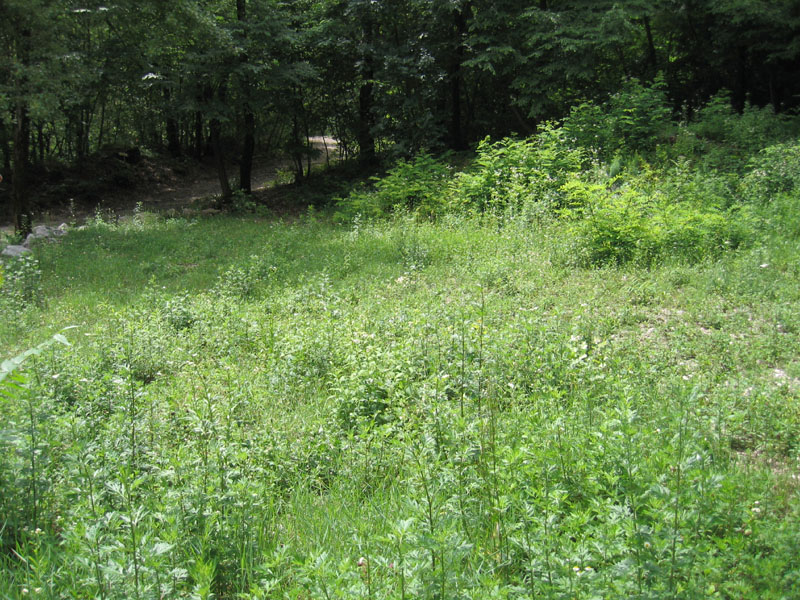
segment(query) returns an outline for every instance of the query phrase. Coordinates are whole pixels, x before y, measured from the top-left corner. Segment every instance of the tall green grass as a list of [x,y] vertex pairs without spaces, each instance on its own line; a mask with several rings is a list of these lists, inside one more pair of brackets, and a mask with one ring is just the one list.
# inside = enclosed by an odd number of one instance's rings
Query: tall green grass
[[[477,162],[460,175],[429,156],[401,165],[377,186],[376,219],[349,209],[370,203],[369,190],[340,202],[338,219],[311,214],[289,221],[222,216],[194,221],[143,218],[118,226],[98,221],[4,268],[0,294],[0,354],[9,358],[0,371],[0,594],[10,598],[701,598],[790,598],[800,595],[800,410],[800,286],[794,143],[774,145],[744,161],[741,171],[718,170],[690,157],[664,165],[636,157],[603,164],[551,127],[538,139],[484,144]],[[405,195],[401,178],[425,173]]]
[[[38,248],[43,306],[29,308],[28,330],[13,329],[4,346],[10,354],[70,324],[70,348],[49,347],[27,361],[13,385],[3,383],[1,593],[11,597],[363,597],[367,598],[558,597],[791,597],[797,590],[798,479],[797,245],[779,232],[748,248],[695,263],[579,269],[562,260],[570,235],[566,225],[488,224],[480,218],[454,218],[433,224],[409,219],[335,226],[314,219],[287,224],[224,217],[195,222],[160,223],[144,229],[93,228],[69,235],[60,245]],[[91,259],[99,247],[108,259]]]

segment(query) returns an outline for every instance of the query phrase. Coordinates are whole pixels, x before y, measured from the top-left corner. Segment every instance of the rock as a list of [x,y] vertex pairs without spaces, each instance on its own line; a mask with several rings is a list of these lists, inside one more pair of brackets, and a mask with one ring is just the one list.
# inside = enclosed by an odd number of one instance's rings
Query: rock
[[26,254],[31,253],[31,250],[24,246],[18,245],[10,245],[3,250],[1,254],[4,256],[17,257]]
[[46,238],[51,236],[51,228],[47,226],[43,225],[38,225],[33,228],[32,234],[39,238]]
[[62,223],[59,227],[53,230],[52,229],[52,234],[56,236],[60,236],[65,235],[68,231],[68,226],[66,223]]

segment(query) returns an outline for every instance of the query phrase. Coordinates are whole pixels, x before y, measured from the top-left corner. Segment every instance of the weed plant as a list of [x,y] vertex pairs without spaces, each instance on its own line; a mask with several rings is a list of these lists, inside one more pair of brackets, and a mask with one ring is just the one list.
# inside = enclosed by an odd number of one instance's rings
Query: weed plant
[[[800,596],[800,411],[800,327],[797,191],[789,168],[769,172],[771,151],[791,159],[790,144],[754,157],[749,175],[736,182],[721,172],[705,179],[693,162],[599,179],[606,166],[583,161],[577,174],[565,168],[546,213],[535,213],[536,199],[519,196],[500,210],[445,210],[434,219],[400,209],[387,220],[356,218],[338,225],[317,214],[287,222],[224,216],[195,221],[149,219],[126,223],[98,223],[35,251],[40,277],[24,328],[3,328],[2,356],[21,356],[0,369],[0,596],[12,598],[620,598],[790,598]],[[623,201],[656,248],[632,241],[625,259],[584,260],[576,248],[604,247],[579,229]],[[499,185],[547,188],[541,173],[524,171]],[[506,142],[500,147],[516,159],[538,145]],[[78,326],[55,338],[62,343],[37,347],[66,325]],[[744,229],[741,243],[725,245],[733,226]],[[465,184],[458,175],[442,184],[448,191]],[[435,197],[443,205],[464,200]],[[629,211],[611,224],[628,223]],[[469,185],[483,181],[476,170]]]

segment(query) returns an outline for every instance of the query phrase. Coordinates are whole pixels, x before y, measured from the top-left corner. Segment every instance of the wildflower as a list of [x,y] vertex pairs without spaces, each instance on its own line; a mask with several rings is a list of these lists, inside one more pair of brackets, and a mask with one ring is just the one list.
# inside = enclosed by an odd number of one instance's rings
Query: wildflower
[[359,558],[358,563],[357,562],[358,567],[365,567],[367,563],[367,562],[366,558],[362,556],[362,557]]
[[644,547],[645,549],[649,549],[651,546],[652,545],[648,542],[644,542]]

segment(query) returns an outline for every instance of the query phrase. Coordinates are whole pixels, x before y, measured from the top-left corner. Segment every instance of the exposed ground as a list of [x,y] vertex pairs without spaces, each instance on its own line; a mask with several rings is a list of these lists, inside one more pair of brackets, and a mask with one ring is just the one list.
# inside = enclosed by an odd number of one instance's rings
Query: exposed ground
[[[33,196],[33,203],[39,206],[35,216],[34,224],[58,225],[63,222],[82,222],[99,211],[105,216],[123,217],[132,213],[140,203],[145,211],[162,213],[172,211],[180,212],[207,209],[220,191],[218,176],[214,165],[144,158],[135,168],[120,161],[100,161],[86,169],[84,181],[69,181],[69,187],[60,178],[54,183],[49,182],[37,188]],[[291,182],[291,173],[281,180],[281,171],[292,171],[292,161],[286,157],[263,157],[256,157],[253,168],[252,179],[253,192],[261,196],[277,183]],[[337,143],[333,138],[318,136],[311,139],[317,153],[311,163],[317,165],[335,161],[337,157]],[[14,232],[8,215],[4,213],[0,215],[0,232]],[[232,164],[227,167],[228,175],[232,182],[238,181],[238,165]],[[9,184],[3,182],[0,195],[5,196],[11,192]],[[75,186],[89,190],[83,196],[73,193]],[[126,171],[122,177],[112,171],[117,169]],[[101,178],[105,184],[93,186]]]

